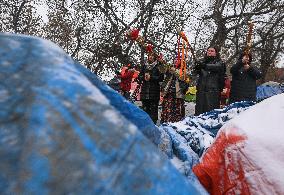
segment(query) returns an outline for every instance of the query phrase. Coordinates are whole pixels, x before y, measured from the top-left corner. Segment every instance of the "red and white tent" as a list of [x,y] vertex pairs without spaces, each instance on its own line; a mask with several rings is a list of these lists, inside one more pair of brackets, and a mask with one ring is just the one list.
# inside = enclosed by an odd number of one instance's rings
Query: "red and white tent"
[[215,141],[201,159],[201,162],[193,168],[193,171],[210,194],[284,194],[284,116],[284,94],[279,94],[263,101],[253,106],[225,124],[219,131]]

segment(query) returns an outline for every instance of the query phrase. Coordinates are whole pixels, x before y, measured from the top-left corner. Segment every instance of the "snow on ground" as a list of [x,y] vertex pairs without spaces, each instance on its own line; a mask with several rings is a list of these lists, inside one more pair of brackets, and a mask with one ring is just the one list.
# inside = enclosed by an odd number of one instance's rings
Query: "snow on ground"
[[185,102],[185,115],[186,117],[194,115],[195,111],[195,103],[193,102]]
[[[196,177],[192,171],[192,167],[199,163],[199,159],[209,146],[214,142],[215,136],[217,132],[225,123],[239,114],[255,103],[249,102],[241,102],[232,104],[222,109],[218,109],[205,113],[201,115],[197,116],[192,115],[194,111],[194,104],[192,103],[188,104],[189,111],[187,113],[188,117],[183,120],[179,122],[173,123],[165,123],[160,125],[159,129],[165,136],[161,137],[160,144],[164,147],[159,147],[171,160],[172,164],[183,174],[187,177],[189,181],[195,185],[198,189],[202,189],[199,182],[197,182]],[[201,194],[206,194],[206,192],[202,191]]]

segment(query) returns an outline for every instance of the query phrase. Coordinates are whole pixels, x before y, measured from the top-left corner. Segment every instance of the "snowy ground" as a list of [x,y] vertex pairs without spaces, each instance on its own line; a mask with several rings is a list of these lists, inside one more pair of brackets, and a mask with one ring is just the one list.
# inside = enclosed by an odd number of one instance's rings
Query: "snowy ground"
[[195,103],[191,102],[185,102],[185,115],[186,117],[194,115],[195,109]]

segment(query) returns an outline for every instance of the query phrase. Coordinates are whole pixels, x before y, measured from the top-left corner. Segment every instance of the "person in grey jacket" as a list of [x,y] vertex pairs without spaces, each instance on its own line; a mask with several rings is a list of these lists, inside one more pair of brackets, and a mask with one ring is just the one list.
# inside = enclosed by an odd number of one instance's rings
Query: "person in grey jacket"
[[262,75],[261,71],[257,68],[251,65],[252,58],[251,54],[247,55],[245,55],[243,51],[240,55],[238,60],[236,64],[231,67],[230,71],[232,75],[231,87],[229,103],[237,102],[242,101],[256,101],[256,92],[257,88],[256,84],[256,80],[261,79]]

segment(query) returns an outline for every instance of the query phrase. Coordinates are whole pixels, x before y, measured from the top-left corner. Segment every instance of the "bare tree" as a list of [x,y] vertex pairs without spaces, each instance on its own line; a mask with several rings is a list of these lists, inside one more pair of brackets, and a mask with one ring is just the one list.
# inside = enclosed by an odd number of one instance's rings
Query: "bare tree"
[[[255,26],[252,50],[256,64],[258,64],[265,75],[268,68],[274,64],[283,52],[283,30],[284,0],[211,0],[205,1],[183,0],[111,0],[35,0],[2,0],[0,4],[1,8],[0,19],[0,31],[29,34],[42,36],[58,44],[76,60],[82,63],[92,71],[100,76],[110,74],[126,63],[134,63],[137,67],[144,63],[145,53],[143,49],[139,48],[135,42],[126,39],[125,33],[134,28],[138,29],[146,42],[152,44],[156,52],[161,53],[169,63],[177,56],[177,28],[186,32],[198,58],[202,57],[204,49],[211,45],[217,46],[222,52],[222,56],[227,64],[231,65],[245,45],[248,21],[253,21]],[[43,23],[36,10],[36,4],[44,2],[48,8],[48,22]]]
[[267,70],[274,62],[281,53],[283,54],[283,46],[284,30],[283,26],[284,8],[284,2],[278,0],[274,1],[266,0],[254,0],[250,1],[240,0],[216,0],[209,4],[207,13],[203,16],[202,20],[204,23],[209,22],[214,24],[211,32],[213,35],[210,44],[216,46],[220,49],[223,49],[223,54],[225,54],[226,62],[230,65],[245,45],[245,39],[247,31],[247,26],[248,21],[253,21],[255,25],[253,50],[256,64],[259,64],[264,74],[266,74]]
[[35,35],[39,35],[40,33],[40,29],[42,22],[42,20],[40,16],[36,13],[36,9],[35,6],[38,1],[26,0],[3,0],[1,1],[0,2],[0,11],[1,9],[0,18],[0,30],[4,32],[10,32],[26,34]]
[[[175,56],[176,38],[176,26],[183,27],[190,14],[189,7],[192,2],[188,1],[181,3],[178,1],[158,1],[152,0],[147,2],[139,0],[125,1],[96,1],[91,1],[77,2],[78,7],[88,12],[89,19],[88,17],[89,24],[93,24],[93,26],[89,25],[85,28],[89,29],[89,33],[83,41],[84,43],[84,51],[91,57],[84,62],[90,69],[97,73],[117,69],[122,65],[130,62],[134,63],[138,66],[144,63],[145,54],[135,43],[126,41],[125,37],[125,33],[131,29],[136,28],[140,30],[140,33],[147,42],[152,44],[157,51],[163,53],[167,58],[171,59]],[[182,10],[186,7],[189,10]]]

